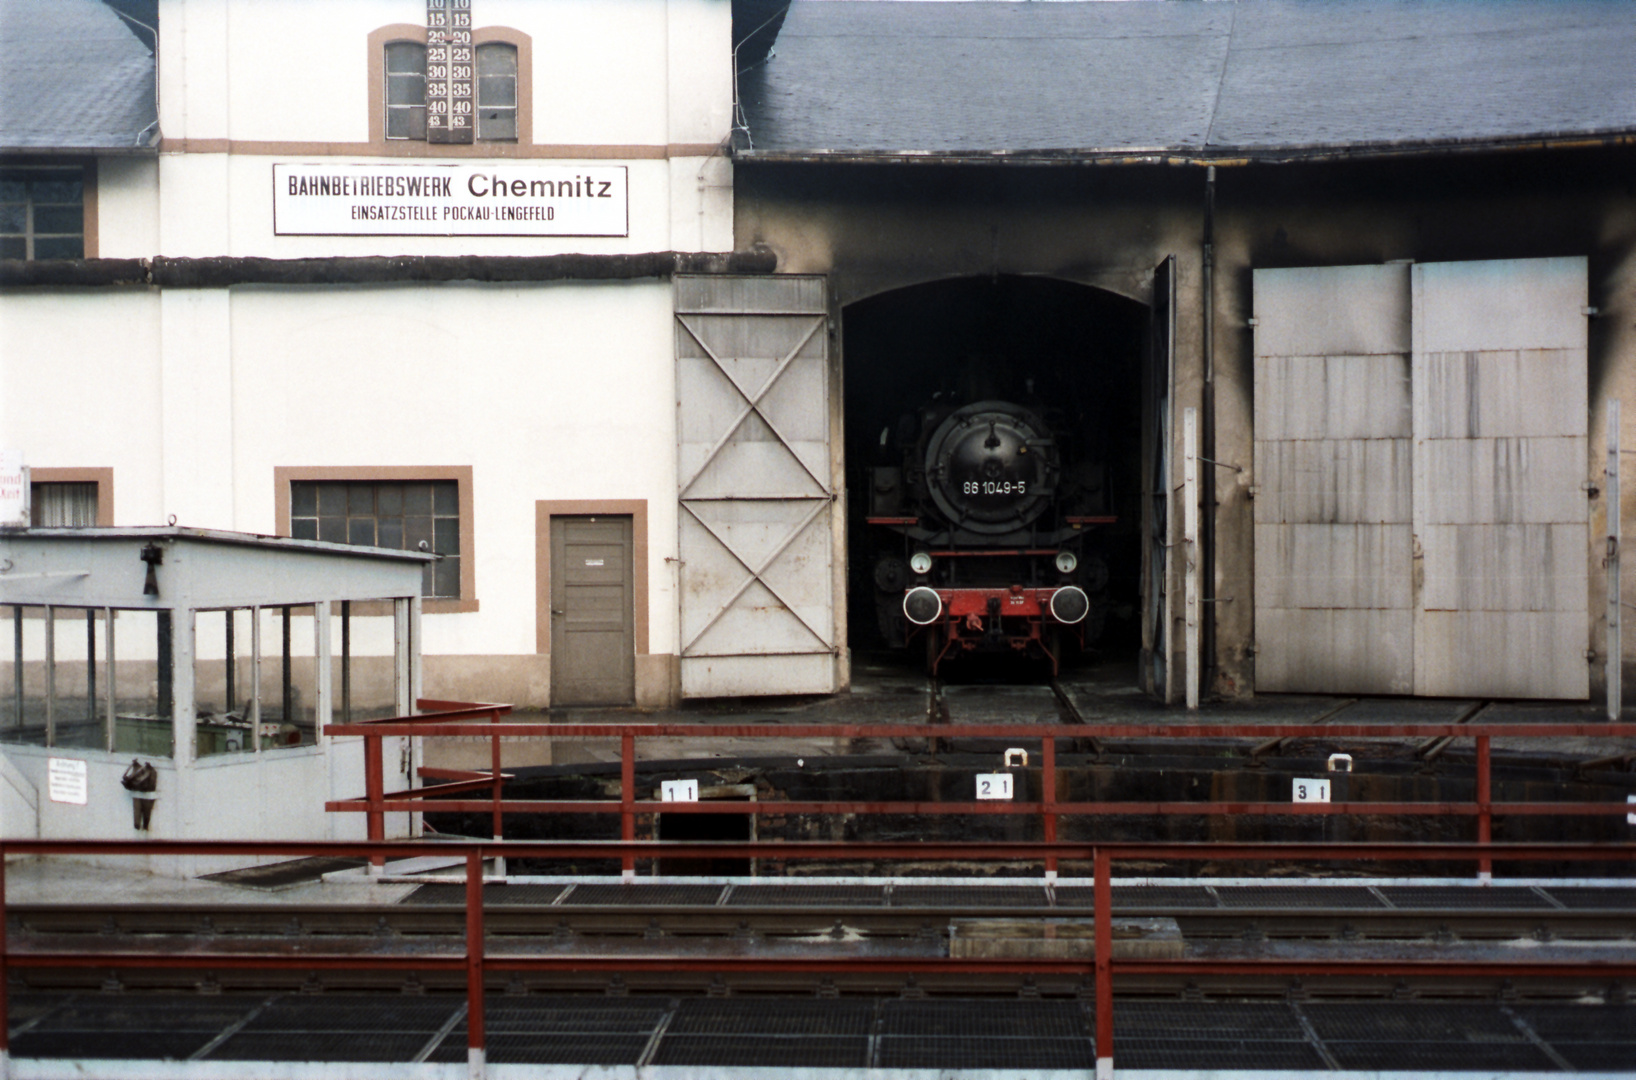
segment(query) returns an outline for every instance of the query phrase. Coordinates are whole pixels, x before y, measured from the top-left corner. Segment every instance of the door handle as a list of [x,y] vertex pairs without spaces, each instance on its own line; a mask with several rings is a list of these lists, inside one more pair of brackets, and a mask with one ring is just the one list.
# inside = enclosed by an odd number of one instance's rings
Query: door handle
[[565,615],[565,611],[563,609],[559,609],[551,608],[551,614],[556,616]]

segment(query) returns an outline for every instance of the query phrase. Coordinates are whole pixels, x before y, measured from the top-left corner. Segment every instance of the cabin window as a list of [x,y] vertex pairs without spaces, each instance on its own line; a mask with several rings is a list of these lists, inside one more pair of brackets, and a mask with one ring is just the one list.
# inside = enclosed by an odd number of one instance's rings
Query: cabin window
[[11,168],[0,170],[0,259],[80,259],[85,257],[85,171],[78,167]]

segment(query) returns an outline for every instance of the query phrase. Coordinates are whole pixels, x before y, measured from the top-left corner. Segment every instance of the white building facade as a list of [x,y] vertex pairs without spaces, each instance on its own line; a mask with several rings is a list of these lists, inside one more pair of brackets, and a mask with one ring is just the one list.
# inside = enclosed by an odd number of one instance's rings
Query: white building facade
[[[8,141],[6,174],[38,222],[49,221],[45,187],[22,187],[56,168],[83,177],[83,256],[97,286],[31,287],[0,291],[0,445],[21,451],[34,479],[35,513],[78,513],[106,526],[166,524],[436,551],[446,557],[426,576],[421,643],[427,695],[541,707],[554,703],[671,703],[680,695],[675,271],[728,268],[732,246],[732,41],[728,0],[353,0],[327,4],[162,0],[157,4],[157,125],[126,148],[78,150],[67,138]],[[118,34],[142,35],[97,0],[13,8],[60,8]]]

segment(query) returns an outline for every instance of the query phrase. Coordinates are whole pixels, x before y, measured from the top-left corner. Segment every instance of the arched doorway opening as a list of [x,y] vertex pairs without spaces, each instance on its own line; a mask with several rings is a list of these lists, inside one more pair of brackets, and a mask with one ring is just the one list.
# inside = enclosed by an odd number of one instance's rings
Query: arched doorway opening
[[[1082,655],[1131,657],[1139,650],[1142,555],[1142,360],[1150,326],[1147,306],[1100,289],[1051,278],[998,275],[908,286],[851,303],[843,311],[845,442],[848,497],[848,633],[853,654],[899,655],[915,663],[949,662],[987,652],[1031,656],[1048,675],[1058,661],[1075,663],[1079,636],[1095,647]],[[903,607],[907,589],[933,584],[948,602],[948,583],[981,583],[990,591],[972,614],[947,631],[949,608],[939,608],[937,624],[922,624]],[[1075,624],[1043,614],[1052,592],[1071,583],[1084,589],[1090,616]],[[1008,616],[1037,597],[1041,614],[1030,621]],[[1062,573],[1062,551],[1074,555],[1078,568]]]

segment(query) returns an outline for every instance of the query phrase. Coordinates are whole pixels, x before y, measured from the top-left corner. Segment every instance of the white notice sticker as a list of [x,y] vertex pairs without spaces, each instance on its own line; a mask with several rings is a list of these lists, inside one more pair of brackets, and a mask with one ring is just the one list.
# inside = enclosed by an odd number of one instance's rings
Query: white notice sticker
[[1015,798],[1013,775],[1009,773],[998,773],[996,774],[977,774],[976,779],[976,798],[980,800],[1011,800]]
[[601,558],[588,558],[584,560],[587,567],[601,567],[605,565],[605,560]]
[[52,757],[48,759],[48,794],[51,801],[76,805],[88,805],[88,764],[83,760]]
[[698,802],[698,783],[696,779],[661,782],[661,800],[665,802]]
[[1293,779],[1292,802],[1308,802],[1327,803],[1331,801],[1330,794],[1330,781],[1326,779]]
[[30,524],[29,473],[23,462],[23,453],[17,450],[0,450],[0,526],[26,526]]

